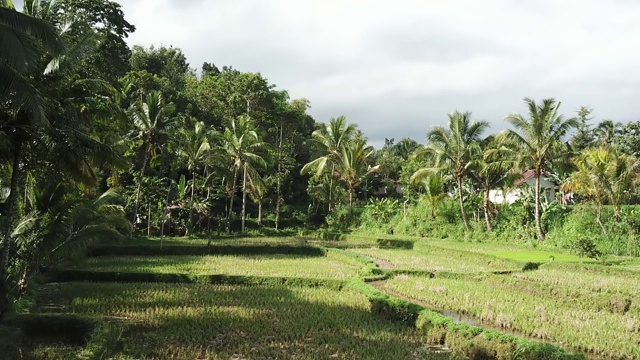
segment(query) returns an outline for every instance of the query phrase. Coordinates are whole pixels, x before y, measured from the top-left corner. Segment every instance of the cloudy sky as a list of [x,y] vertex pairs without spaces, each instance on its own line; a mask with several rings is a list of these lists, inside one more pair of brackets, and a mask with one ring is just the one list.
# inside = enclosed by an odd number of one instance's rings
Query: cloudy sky
[[640,2],[632,0],[445,1],[265,0],[120,0],[126,17],[138,29],[129,39],[129,44],[174,46],[183,50],[192,68],[199,68],[205,60],[218,66],[229,65],[242,71],[259,72],[279,88],[288,90],[292,98],[309,98],[312,106],[310,112],[320,123],[342,114],[358,124],[377,147],[387,138],[410,137],[422,142],[429,127],[446,124],[447,114],[455,110],[472,111],[475,118],[489,121],[495,131],[505,128],[504,116],[511,112],[525,112],[522,97],[544,98],[554,97],[562,102],[563,114],[571,117],[582,104],[594,108],[594,122],[609,118],[623,122],[640,120],[636,106],[640,97]]

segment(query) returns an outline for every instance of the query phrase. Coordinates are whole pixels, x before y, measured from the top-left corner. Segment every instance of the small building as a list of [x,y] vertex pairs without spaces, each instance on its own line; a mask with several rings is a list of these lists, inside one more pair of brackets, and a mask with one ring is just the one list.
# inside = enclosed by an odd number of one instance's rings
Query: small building
[[[489,196],[489,200],[494,203],[511,204],[517,201],[522,197],[523,191],[520,187],[527,185],[533,189],[535,185],[535,178],[533,170],[527,170],[522,174],[522,178],[516,181],[514,184],[517,188],[509,191],[505,194],[503,194],[503,190],[495,189],[497,190],[490,190]],[[556,184],[547,177],[543,175],[540,179],[540,192],[541,198],[545,198],[547,202],[553,202],[556,198]]]

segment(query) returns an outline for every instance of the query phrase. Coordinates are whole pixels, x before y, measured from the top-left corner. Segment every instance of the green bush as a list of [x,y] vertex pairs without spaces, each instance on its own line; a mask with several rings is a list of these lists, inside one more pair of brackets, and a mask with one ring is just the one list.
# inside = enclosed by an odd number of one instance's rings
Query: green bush
[[414,245],[414,241],[407,240],[385,239],[377,239],[377,241],[378,247],[382,248],[391,249],[406,249],[410,250],[413,249]]

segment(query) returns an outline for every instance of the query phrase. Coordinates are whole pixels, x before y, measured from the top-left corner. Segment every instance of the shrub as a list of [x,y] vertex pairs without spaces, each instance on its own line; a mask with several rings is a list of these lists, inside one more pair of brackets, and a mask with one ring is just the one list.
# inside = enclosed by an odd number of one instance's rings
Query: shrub
[[598,251],[596,244],[592,238],[586,237],[581,237],[572,245],[572,249],[579,257],[586,257],[594,259],[598,259],[602,256],[602,252]]

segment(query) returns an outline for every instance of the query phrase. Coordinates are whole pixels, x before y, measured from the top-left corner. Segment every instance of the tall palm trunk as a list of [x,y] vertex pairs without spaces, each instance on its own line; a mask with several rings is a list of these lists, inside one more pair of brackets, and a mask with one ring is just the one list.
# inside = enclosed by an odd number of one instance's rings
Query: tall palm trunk
[[491,188],[487,187],[484,192],[483,202],[484,214],[487,227],[487,229],[490,233],[493,229],[490,219],[489,208],[489,197],[490,189]]
[[170,181],[168,186],[167,189],[167,195],[165,205],[163,210],[162,211],[162,221],[160,231],[160,247],[161,249],[163,245],[164,231],[167,216],[170,215],[170,205],[169,203],[170,199],[170,195],[172,182]]
[[242,206],[242,212],[241,227],[241,231],[244,235],[245,229],[246,207],[246,191],[247,169],[247,165],[245,161],[244,165],[243,178],[243,185]]
[[230,194],[229,207],[227,217],[228,222],[231,218],[231,215],[233,211],[233,205],[235,192],[236,184],[238,173],[238,169],[236,168],[234,172],[234,176],[232,182],[232,188]]
[[332,210],[332,197],[333,183],[333,179],[335,168],[335,164],[332,164],[332,167],[330,177],[330,183],[328,203],[328,212],[329,214]]
[[600,226],[603,231],[604,233],[605,231],[605,229],[603,225],[601,220],[602,212],[602,204],[600,201],[596,206],[596,223]]
[[134,207],[132,223],[135,225],[137,219],[140,197],[142,184],[146,168],[149,158],[149,153],[151,148],[151,144],[152,143],[148,142],[145,151],[145,153],[138,182]]
[[350,185],[349,188],[349,210],[351,214],[353,211],[353,195],[354,189],[353,191],[353,186]]
[[[10,192],[6,202],[7,206],[5,218],[5,224],[2,253],[2,261],[0,267],[0,282],[4,282],[11,259],[11,255],[13,244],[12,236],[11,235],[13,231],[13,222],[15,215],[18,196],[18,185],[22,182],[23,172],[20,168],[20,164],[22,159],[22,151],[23,145],[19,143],[14,154],[14,155],[10,188]],[[0,311],[4,310],[2,307]]]
[[[281,167],[282,157],[281,150],[282,146],[283,130],[283,125],[281,125],[279,142],[278,149],[278,158],[277,191],[276,207],[275,222],[275,229],[278,230],[279,226],[279,221],[281,201]],[[261,204],[259,209],[260,211],[259,217],[261,217],[261,209],[262,211]]]
[[456,178],[457,185],[459,198],[459,203],[461,214],[466,230],[471,231],[472,229],[469,222],[467,215],[465,211],[464,206],[462,190],[462,177],[458,175]]
[[196,182],[196,174],[195,170],[193,171],[192,180],[191,198],[190,201],[189,222],[189,226],[187,229],[187,234],[185,235],[189,236],[193,231],[194,227],[193,222],[194,202],[194,198]]
[[537,231],[538,237],[541,241],[545,239],[545,235],[542,228],[541,224],[540,201],[540,171],[538,170],[535,175],[534,197],[535,203],[535,211],[534,213]]
[[258,224],[261,225],[262,213],[262,200],[260,200],[258,204]]

